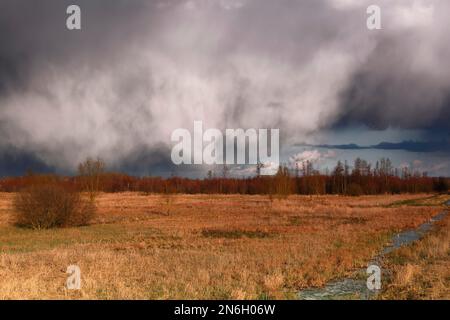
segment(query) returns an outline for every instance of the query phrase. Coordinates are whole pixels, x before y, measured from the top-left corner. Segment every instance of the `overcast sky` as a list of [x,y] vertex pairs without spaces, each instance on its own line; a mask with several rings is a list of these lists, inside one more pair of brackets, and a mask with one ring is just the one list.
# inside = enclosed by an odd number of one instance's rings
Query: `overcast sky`
[[[169,0],[70,0],[0,0],[0,175],[19,174],[26,170],[69,172],[86,156],[103,157],[111,168],[135,174],[160,174],[201,175],[205,168],[173,168],[170,161],[171,133],[176,128],[192,128],[194,120],[202,120],[206,128],[280,128],[283,159],[312,159],[318,167],[325,168],[339,159],[350,161],[358,155],[373,161],[382,156],[391,156],[396,166],[408,166],[427,171],[434,175],[450,175],[450,2],[446,0]],[[82,30],[69,32],[66,27],[66,7],[77,3],[81,8]],[[382,8],[382,30],[368,30],[366,7],[375,2]],[[395,149],[365,148],[342,149],[339,145],[352,143],[369,148],[382,142],[396,143]],[[401,143],[409,140],[423,142],[415,148]]]

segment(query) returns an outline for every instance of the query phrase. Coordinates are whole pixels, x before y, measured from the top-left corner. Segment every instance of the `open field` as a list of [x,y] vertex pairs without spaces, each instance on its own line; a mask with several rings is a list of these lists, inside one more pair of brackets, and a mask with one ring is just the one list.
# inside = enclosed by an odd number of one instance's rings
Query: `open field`
[[[285,200],[271,200],[265,196],[219,195],[144,195],[136,193],[101,194],[98,199],[99,214],[92,225],[86,227],[36,231],[18,228],[13,225],[12,193],[0,193],[0,299],[22,298],[137,299],[262,299],[267,298],[294,299],[299,289],[322,285],[330,280],[352,275],[355,270],[366,267],[369,260],[387,244],[391,235],[402,230],[415,228],[443,210],[443,202],[450,196],[411,195],[347,197],[337,196],[291,196]],[[425,279],[420,273],[433,274],[433,280],[414,283],[414,297],[449,298],[445,289],[449,282],[448,232],[449,226],[447,217],[435,238],[428,237],[418,245],[428,248],[446,240],[448,245],[438,245],[435,253],[427,248],[430,260],[424,259],[420,249],[402,249],[405,264],[395,267],[395,259],[389,262],[394,268],[395,277],[384,297],[395,297],[396,290],[408,291],[413,282],[404,280],[396,268],[408,268],[417,279]],[[65,290],[66,267],[72,264],[80,265],[82,278],[82,291]],[[427,289],[417,288],[423,282]],[[428,288],[436,284],[437,290]]]

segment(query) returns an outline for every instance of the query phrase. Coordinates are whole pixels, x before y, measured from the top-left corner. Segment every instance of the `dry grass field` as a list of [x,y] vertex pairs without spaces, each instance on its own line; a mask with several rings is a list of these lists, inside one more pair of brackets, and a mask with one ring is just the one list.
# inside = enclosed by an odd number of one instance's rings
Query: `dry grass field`
[[[298,289],[323,285],[330,280],[352,275],[357,269],[367,267],[367,263],[387,244],[393,233],[416,227],[443,210],[444,197],[432,197],[428,195],[409,195],[348,197],[336,196],[292,196],[284,200],[271,200],[265,196],[217,195],[145,195],[136,193],[102,194],[97,199],[99,214],[92,225],[85,227],[35,231],[16,227],[12,222],[12,201],[14,194],[1,193],[0,198],[0,299],[7,299],[220,299],[295,299]],[[426,251],[440,241],[430,236],[419,244],[419,249],[402,249],[403,265],[393,258],[389,261],[395,270],[392,283],[384,297],[395,297],[396,289],[405,291],[412,282],[401,278],[399,268],[406,268],[426,286],[435,285],[441,288],[415,297],[445,297],[449,274],[448,217],[434,237],[447,240],[447,246],[439,246],[439,253]],[[80,291],[65,290],[66,268],[74,263],[81,268],[82,287]],[[425,253],[439,255],[431,266],[425,260],[415,261]],[[442,273],[447,279],[434,275],[435,279],[427,282],[421,272]],[[413,292],[421,291],[416,287]]]
[[389,284],[386,289],[378,298],[382,299],[443,299],[450,300],[450,219],[447,219],[438,223],[435,230],[429,234],[422,240],[401,249],[389,255],[385,265],[388,270],[392,270]]

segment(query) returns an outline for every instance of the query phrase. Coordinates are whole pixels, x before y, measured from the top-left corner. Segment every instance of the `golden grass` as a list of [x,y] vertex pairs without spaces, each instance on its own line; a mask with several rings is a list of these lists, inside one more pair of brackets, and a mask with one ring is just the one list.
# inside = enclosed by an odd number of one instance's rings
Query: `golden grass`
[[443,221],[439,222],[435,231],[425,236],[425,238],[408,247],[403,248],[390,254],[386,260],[385,267],[393,272],[391,273],[389,284],[379,299],[450,299],[450,220],[447,216]]
[[[316,196],[291,196],[287,199],[270,201],[264,196],[220,195],[176,195],[169,201],[161,195],[145,196],[137,193],[103,194],[98,198],[99,214],[92,225],[87,227],[37,231],[18,228],[12,225],[12,194],[0,193],[0,299],[63,299],[67,298],[94,299],[224,299],[295,298],[297,290],[312,286],[320,286],[332,279],[350,275],[359,268],[366,267],[368,262],[387,242],[393,232],[416,227],[443,209],[437,202],[430,206],[390,205],[395,202],[425,199],[427,195],[368,196],[360,197]],[[82,276],[82,291],[65,290],[66,267],[72,264],[80,265]]]

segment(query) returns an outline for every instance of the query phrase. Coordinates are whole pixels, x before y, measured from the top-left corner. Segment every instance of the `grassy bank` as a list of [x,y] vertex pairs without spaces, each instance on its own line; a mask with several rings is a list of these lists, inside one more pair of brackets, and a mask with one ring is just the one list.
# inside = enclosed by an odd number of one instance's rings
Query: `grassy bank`
[[383,299],[450,299],[450,218],[448,215],[444,220],[437,223],[435,230],[426,236],[421,240],[407,247],[402,248],[390,254],[386,259],[384,268],[391,271],[387,280],[388,284],[383,292],[378,298]]

